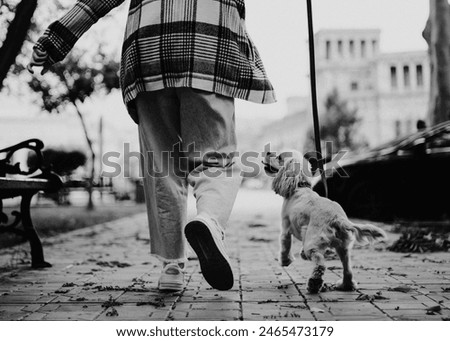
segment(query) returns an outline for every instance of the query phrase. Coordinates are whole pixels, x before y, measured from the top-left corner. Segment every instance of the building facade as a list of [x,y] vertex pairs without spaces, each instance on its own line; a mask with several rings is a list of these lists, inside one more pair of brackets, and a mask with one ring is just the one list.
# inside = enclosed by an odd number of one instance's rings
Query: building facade
[[393,53],[381,53],[380,48],[380,30],[373,29],[356,29],[354,30],[321,30],[315,36],[315,42],[317,51],[316,60],[318,95],[318,103],[324,103],[325,99],[332,91],[337,90],[341,98],[349,102],[349,106],[358,110],[358,115],[361,119],[361,125],[359,131],[371,146],[379,144],[415,131],[417,121],[426,119],[427,113],[430,77],[430,67],[428,53],[424,51]]

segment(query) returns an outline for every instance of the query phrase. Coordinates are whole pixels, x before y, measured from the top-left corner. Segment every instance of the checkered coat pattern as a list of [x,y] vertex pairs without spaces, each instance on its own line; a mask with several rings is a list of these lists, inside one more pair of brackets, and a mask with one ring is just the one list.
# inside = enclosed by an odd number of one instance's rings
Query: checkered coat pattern
[[[122,52],[121,75],[121,82],[124,99],[129,106],[140,92],[157,90],[174,87],[190,87],[232,97],[260,103],[271,103],[275,101],[275,95],[257,50],[246,31],[245,24],[245,0],[131,0]],[[125,0],[79,0],[69,12],[59,20],[51,24],[35,46],[48,52],[52,62],[61,61],[69,52],[77,41],[90,27],[114,8],[120,5]]]

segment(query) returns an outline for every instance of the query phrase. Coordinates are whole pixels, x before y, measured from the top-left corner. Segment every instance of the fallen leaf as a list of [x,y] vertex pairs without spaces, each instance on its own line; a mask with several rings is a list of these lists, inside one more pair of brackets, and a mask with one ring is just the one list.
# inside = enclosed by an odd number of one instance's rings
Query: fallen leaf
[[356,299],[358,301],[371,301],[371,295],[364,294],[360,294]]
[[290,284],[285,284],[287,285],[281,285],[277,286],[277,289],[287,289],[288,288]]
[[280,307],[283,307],[297,309],[307,309],[307,306],[300,304],[301,305],[287,304],[285,305],[280,305]]
[[106,316],[110,317],[119,316],[118,311],[113,307],[112,306],[111,310],[109,310],[106,314]]
[[440,312],[442,310],[441,306],[431,306],[433,307],[428,307],[426,310],[426,314],[429,315],[435,315],[435,313]]
[[334,285],[330,285],[326,283],[325,283],[320,290],[321,294],[323,292],[335,291],[335,287]]
[[135,305],[139,306],[148,305],[153,306],[157,308],[164,307],[166,306],[164,302],[165,301],[159,300],[158,302],[158,300],[154,302],[153,301],[143,302],[136,302],[138,303]]
[[340,270],[343,268],[339,266],[331,266],[327,268],[329,269],[327,270]]
[[326,312],[322,309],[316,307],[312,307],[310,310],[312,312],[319,313],[323,313]]
[[126,287],[112,286],[96,286],[88,289],[91,289],[101,291],[116,291],[135,292],[149,292],[150,290],[151,289],[143,288],[138,288],[131,286]]
[[407,274],[402,273],[398,273],[392,272],[390,273],[389,274],[389,275],[394,276],[403,277],[407,277]]
[[258,304],[262,304],[273,303],[277,303],[280,301],[276,300],[274,300],[268,299],[270,300],[260,301],[259,300]]
[[103,267],[110,267],[112,268],[114,267],[123,268],[132,266],[130,264],[116,261],[109,261],[111,262],[104,261],[101,261],[96,263],[96,265]]
[[364,294],[360,294],[356,299],[358,301],[369,301],[371,302],[375,300],[389,300],[389,298],[382,296],[381,292],[379,292],[373,295]]
[[56,290],[55,293],[58,294],[65,294],[69,292],[71,290]]
[[411,291],[412,289],[411,287],[404,285],[406,286],[398,286],[393,288],[389,288],[388,291],[392,291],[399,292],[407,293]]
[[445,263],[445,260],[438,260],[427,258],[425,258],[421,261],[423,262],[427,262],[440,264]]
[[108,300],[109,301],[105,301],[102,305],[102,307],[107,308],[113,307],[116,306],[120,306],[124,304],[119,302],[114,301],[114,300],[111,295]]
[[340,300],[336,299],[323,298],[318,302],[340,302],[338,301]]

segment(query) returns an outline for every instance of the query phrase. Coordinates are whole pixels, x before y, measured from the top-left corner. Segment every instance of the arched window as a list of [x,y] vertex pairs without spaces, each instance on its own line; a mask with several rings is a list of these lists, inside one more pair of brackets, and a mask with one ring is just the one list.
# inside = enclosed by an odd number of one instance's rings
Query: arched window
[[372,42],[372,46],[373,54],[375,54],[377,52],[378,44],[377,40],[373,40]]
[[341,58],[343,55],[343,42],[342,40],[338,40],[337,45],[338,49],[338,53]]
[[419,87],[423,87],[424,83],[423,74],[423,68],[421,64],[417,64],[416,67],[416,76],[417,86]]
[[403,68],[403,70],[404,84],[405,88],[409,88],[411,84],[410,75],[410,70],[409,66],[405,65]]
[[391,87],[394,89],[396,89],[398,85],[397,80],[397,70],[396,66],[391,66],[390,71],[390,77]]
[[326,43],[326,58],[327,60],[331,59],[331,41],[327,40]]

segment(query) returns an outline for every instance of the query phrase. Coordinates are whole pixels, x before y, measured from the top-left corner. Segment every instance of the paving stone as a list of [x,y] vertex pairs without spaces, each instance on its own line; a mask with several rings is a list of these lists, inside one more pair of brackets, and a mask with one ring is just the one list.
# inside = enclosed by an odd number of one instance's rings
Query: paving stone
[[[196,302],[191,304],[191,309],[194,310],[212,311],[216,311],[233,310],[240,311],[240,302],[225,302],[221,301],[220,303],[212,301],[207,301],[209,302],[204,302],[198,303]],[[177,304],[177,309],[179,306],[179,304]]]
[[[423,303],[424,305],[431,306],[436,305],[437,301],[436,301],[432,299],[426,295],[415,295],[411,297],[416,301]],[[445,303],[445,300],[444,301]]]
[[426,315],[420,314],[416,315],[410,314],[404,314],[402,315],[397,315],[393,316],[393,320],[400,321],[442,321],[442,315]]
[[243,292],[243,301],[266,301],[270,300],[275,301],[304,301],[304,299],[299,293],[291,294],[287,294],[281,290],[271,289],[273,290],[261,290],[250,292]]
[[240,310],[208,310],[210,311],[204,310],[189,310],[187,317],[188,320],[211,321],[230,321],[239,320],[240,314]]
[[48,313],[44,313],[34,312],[24,317],[22,320],[27,321],[40,321],[44,319],[47,314]]
[[224,291],[208,290],[199,290],[197,293],[191,296],[185,295],[182,296],[181,301],[194,301],[199,302],[210,301],[214,301],[218,302],[222,301],[226,302],[233,301],[241,301],[241,293],[237,290]]
[[382,310],[386,311],[387,310],[402,310],[421,309],[425,309],[426,307],[423,303],[419,302],[415,302],[407,301],[403,302],[399,301],[395,302],[390,302],[376,301],[372,303]]
[[57,297],[55,296],[51,296],[43,294],[39,292],[38,293],[32,294],[33,293],[28,294],[24,294],[12,293],[8,295],[0,296],[0,305],[6,304],[17,303],[48,303],[52,301]]
[[347,315],[333,316],[333,320],[338,321],[392,321],[392,318],[389,317],[381,314],[382,315],[375,315],[377,316],[371,315]]
[[95,319],[98,315],[98,313],[89,313],[82,311],[73,311],[69,312],[63,311],[56,311],[54,312],[50,312],[43,317],[42,316],[42,320],[47,321],[91,321]]
[[5,304],[0,306],[0,320],[7,321],[19,320],[30,314],[30,311],[25,307],[29,307],[29,305],[17,304]]
[[155,320],[156,314],[161,313],[162,319],[163,321],[168,313],[168,308],[159,310],[151,306],[138,306],[130,304],[126,304],[122,306],[117,306],[112,308],[106,309],[102,314],[95,319],[98,321],[112,321],[116,320],[131,321],[138,321]]
[[430,318],[430,316],[435,316],[433,315],[428,315],[426,314],[427,310],[425,309],[404,309],[394,310],[386,309],[385,312],[389,315],[397,318],[403,316],[421,316],[422,320],[426,320]]
[[[175,321],[188,321],[189,319],[188,320],[189,311],[172,311],[168,313],[162,320]],[[158,317],[152,315],[151,318],[152,320]],[[195,320],[191,318],[190,320]]]
[[336,317],[329,312],[316,312],[312,313],[316,321],[332,321],[337,320],[335,319],[339,317]]
[[313,295],[308,293],[305,294],[305,297],[308,302],[335,301],[336,300],[340,302],[354,302],[356,299],[360,294],[359,292],[350,292],[334,291],[330,291],[328,292],[323,292],[317,295]]
[[155,302],[164,302],[167,304],[171,304],[180,298],[178,295],[170,294],[163,294],[159,292],[155,291],[151,291],[149,292],[125,292],[120,295],[116,300],[117,302],[126,303],[132,303]]
[[257,320],[261,321],[266,320],[304,320],[314,320],[313,316],[304,303],[294,302],[280,302],[262,303],[244,302],[242,305],[244,320]]
[[428,298],[436,302],[445,302],[447,300],[445,296],[443,295],[433,294],[429,294],[425,296],[429,297]]
[[384,314],[376,307],[372,305],[355,305],[351,306],[343,307],[338,303],[334,304],[328,304],[328,308],[331,314],[335,316],[355,316],[359,315],[364,316],[384,316]]

